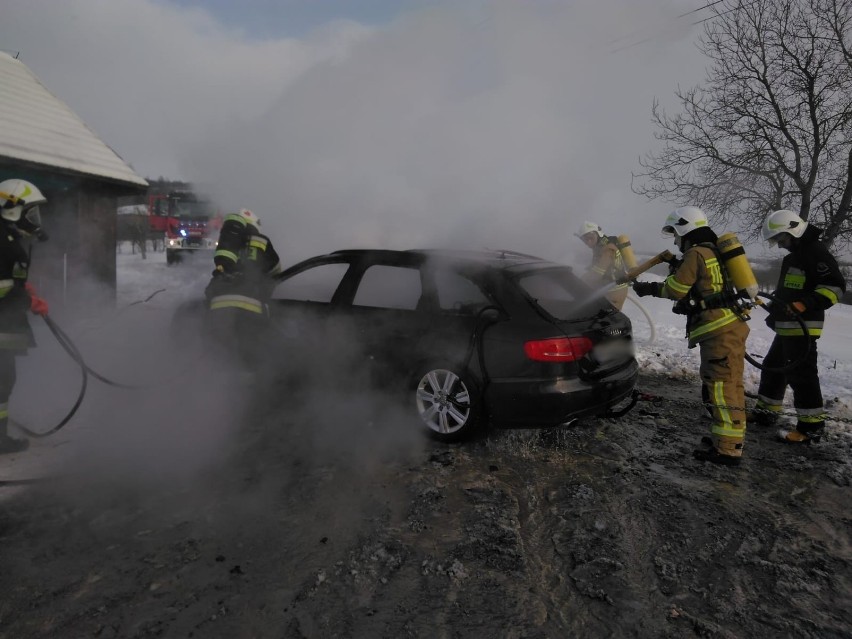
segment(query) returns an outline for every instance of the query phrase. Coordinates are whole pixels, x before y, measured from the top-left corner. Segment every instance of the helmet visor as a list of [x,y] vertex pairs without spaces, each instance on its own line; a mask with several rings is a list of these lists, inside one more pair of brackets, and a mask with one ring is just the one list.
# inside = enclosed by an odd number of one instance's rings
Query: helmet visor
[[779,241],[783,240],[785,236],[790,236],[790,234],[785,232],[780,232],[766,239],[767,242],[770,247],[776,247],[779,243]]
[[670,225],[667,225],[661,228],[661,235],[664,237],[671,237],[675,235],[674,227]]
[[39,206],[35,205],[27,209],[23,212],[22,217],[24,219],[35,227],[41,227],[41,220]]

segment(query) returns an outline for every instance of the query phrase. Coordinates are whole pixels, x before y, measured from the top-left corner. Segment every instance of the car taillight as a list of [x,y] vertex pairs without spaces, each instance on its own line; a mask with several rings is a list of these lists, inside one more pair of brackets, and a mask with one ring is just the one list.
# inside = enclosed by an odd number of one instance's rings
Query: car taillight
[[569,362],[578,360],[593,348],[591,340],[585,337],[562,337],[538,340],[525,342],[524,349],[526,355],[530,360],[546,362]]

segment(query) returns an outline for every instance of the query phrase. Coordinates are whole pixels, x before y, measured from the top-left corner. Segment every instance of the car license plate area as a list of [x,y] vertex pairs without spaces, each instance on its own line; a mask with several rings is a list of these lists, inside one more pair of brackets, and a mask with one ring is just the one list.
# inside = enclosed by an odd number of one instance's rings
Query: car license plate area
[[612,339],[597,343],[581,362],[581,371],[587,377],[598,378],[622,368],[633,360],[634,352],[632,344],[629,340],[621,339]]

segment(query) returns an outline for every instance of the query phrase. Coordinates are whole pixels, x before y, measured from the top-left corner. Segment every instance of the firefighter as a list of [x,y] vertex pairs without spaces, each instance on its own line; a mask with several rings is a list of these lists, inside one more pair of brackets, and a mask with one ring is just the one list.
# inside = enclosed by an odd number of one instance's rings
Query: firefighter
[[281,263],[270,239],[260,232],[260,220],[251,210],[243,208],[236,213],[225,216],[220,231],[214,258],[215,269],[205,292],[209,303],[210,328],[225,350],[236,358],[236,365],[251,369],[256,362],[263,344],[263,332],[268,316],[267,303],[274,285],[274,276],[281,272]]
[[599,225],[585,220],[576,234],[593,252],[591,264],[582,279],[593,288],[611,287],[605,295],[612,305],[621,311],[628,293],[628,283],[615,284],[616,279],[624,275],[626,271],[623,256],[617,245],[617,237],[606,236]]
[[[768,216],[762,230],[763,239],[790,252],[783,258],[780,274],[766,323],[776,333],[765,359],[758,390],[758,401],[750,419],[764,425],[775,425],[781,411],[786,387],[791,386],[797,418],[795,429],[779,431],[779,437],[786,443],[799,444],[818,441],[825,426],[825,415],[817,364],[817,340],[822,333],[825,310],[838,302],[845,292],[846,284],[836,260],[819,238],[823,230],[805,221],[793,211],[779,209]],[[787,371],[768,370],[781,369],[794,362],[800,363]],[[796,318],[797,314],[804,321],[805,331]]]
[[687,206],[676,209],[668,216],[662,230],[665,236],[674,236],[674,243],[682,253],[682,259],[673,264],[672,272],[664,282],[634,282],[634,290],[638,296],[650,295],[677,300],[673,311],[687,315],[688,348],[700,347],[700,375],[702,382],[702,397],[713,421],[710,438],[701,439],[710,447],[695,450],[692,455],[698,460],[733,466],[740,464],[743,451],[746,422],[743,378],[746,340],[749,330],[742,312],[737,308],[731,280],[721,262],[716,235],[709,226],[705,214],[697,207]]
[[28,348],[36,345],[26,314],[27,310],[42,316],[47,315],[48,309],[47,303],[37,296],[33,288],[27,281],[30,256],[28,246],[31,237],[41,241],[48,239],[41,227],[39,205],[47,201],[37,187],[22,179],[11,179],[0,182],[0,217],[3,231],[0,237],[0,454],[11,453],[26,450],[29,445],[28,440],[13,438],[8,435],[8,413],[10,397],[16,380],[16,356],[26,354]]

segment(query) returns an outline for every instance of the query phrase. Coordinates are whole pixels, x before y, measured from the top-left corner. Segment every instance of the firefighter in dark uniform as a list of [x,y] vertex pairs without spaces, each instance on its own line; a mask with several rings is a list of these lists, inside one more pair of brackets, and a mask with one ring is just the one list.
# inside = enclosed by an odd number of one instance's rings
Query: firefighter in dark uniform
[[215,270],[206,291],[210,312],[210,325],[216,339],[220,342],[227,353],[234,358],[233,364],[249,370],[253,369],[263,348],[263,335],[268,319],[267,303],[275,283],[274,276],[281,272],[280,260],[269,238],[259,231],[260,221],[254,213],[247,209],[241,209],[238,213],[226,215],[223,220],[214,257]]
[[[585,221],[581,226],[579,232],[575,233],[593,252],[591,265],[583,276],[583,280],[594,288],[598,288],[614,284],[618,278],[622,277],[626,271],[623,257],[617,245],[617,238],[604,235],[600,226],[593,222]],[[622,309],[628,293],[628,284],[624,282],[613,286],[606,294],[607,298],[618,310]]]
[[[817,340],[822,334],[825,312],[843,296],[847,285],[836,260],[819,238],[823,231],[805,221],[793,211],[779,209],[767,217],[762,230],[763,239],[790,252],[783,258],[779,279],[766,323],[776,334],[765,358],[758,391],[758,401],[750,419],[765,425],[774,425],[781,411],[787,385],[792,388],[797,420],[796,429],[780,431],[779,436],[786,443],[798,444],[818,441],[825,426],[825,415],[817,364]],[[794,362],[800,363],[787,371],[768,370],[781,369]],[[805,331],[797,320],[796,314],[804,321]]]
[[709,226],[705,214],[698,207],[688,206],[674,210],[668,217],[662,230],[665,235],[674,235],[676,245],[684,255],[665,282],[634,282],[634,290],[638,296],[650,295],[677,300],[674,311],[687,315],[688,348],[700,347],[700,373],[704,403],[709,408],[713,422],[709,447],[694,450],[693,455],[696,459],[726,465],[739,465],[742,456],[746,429],[745,398],[743,379],[746,339],[750,331],[745,317],[734,303],[733,285],[721,261],[716,235]]
[[24,354],[35,344],[26,314],[28,310],[41,315],[46,315],[48,311],[47,303],[37,296],[32,286],[27,283],[30,256],[26,246],[32,237],[42,241],[48,238],[41,228],[39,205],[45,203],[46,199],[35,185],[23,180],[11,179],[0,182],[0,217],[2,221],[2,233],[0,237],[0,454],[17,452],[27,449],[30,443],[26,440],[13,438],[8,435],[9,403],[16,379],[16,356]]

